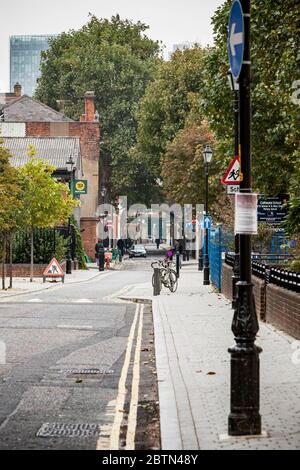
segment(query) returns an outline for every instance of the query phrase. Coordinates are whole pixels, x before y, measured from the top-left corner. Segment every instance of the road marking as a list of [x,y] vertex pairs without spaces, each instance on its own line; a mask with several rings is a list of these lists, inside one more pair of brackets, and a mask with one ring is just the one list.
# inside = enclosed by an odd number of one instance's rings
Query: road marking
[[88,325],[73,325],[61,324],[63,325],[58,325],[57,328],[74,329],[92,329],[95,327]]
[[[119,442],[120,430],[123,418],[124,412],[123,410],[125,402],[126,394],[126,381],[128,373],[133,343],[136,327],[137,322],[140,310],[140,305],[137,305],[133,322],[131,327],[130,332],[127,343],[125,358],[119,382],[118,388],[118,392],[114,414],[114,419],[111,431],[110,437],[110,441],[109,450],[119,450]],[[100,437],[97,443],[96,449],[101,451],[102,447],[102,442]]]
[[89,299],[77,299],[79,300],[75,300],[74,303],[93,303],[93,301]]
[[133,373],[131,394],[131,398],[130,409],[128,419],[128,424],[126,440],[126,450],[135,450],[135,439],[137,420],[138,397],[139,395],[140,369],[140,359],[142,340],[143,317],[144,309],[144,304],[141,307],[139,322],[137,338],[135,354],[134,360]]
[[28,300],[28,302],[42,302],[42,300],[38,298],[35,298]]

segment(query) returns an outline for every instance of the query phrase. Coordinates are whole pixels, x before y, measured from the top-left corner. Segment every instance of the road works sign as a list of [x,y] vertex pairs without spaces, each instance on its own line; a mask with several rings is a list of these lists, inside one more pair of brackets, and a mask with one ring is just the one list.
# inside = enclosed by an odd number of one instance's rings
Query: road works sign
[[228,34],[228,52],[231,71],[235,80],[239,77],[241,70],[243,61],[244,51],[244,21],[243,12],[241,4],[239,0],[235,0],[232,5],[230,16]]
[[229,185],[239,185],[241,180],[240,167],[240,160],[238,156],[235,156],[221,181],[222,184]]
[[65,273],[64,272],[57,260],[54,258],[53,258],[45,270],[43,274],[43,281],[44,283],[47,277],[54,278],[61,278],[62,282],[64,282]]

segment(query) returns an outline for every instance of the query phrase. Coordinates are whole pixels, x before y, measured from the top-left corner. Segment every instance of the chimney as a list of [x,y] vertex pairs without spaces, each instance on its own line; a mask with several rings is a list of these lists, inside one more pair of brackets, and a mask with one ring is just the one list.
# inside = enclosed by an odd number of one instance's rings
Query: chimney
[[88,91],[84,94],[85,104],[85,121],[89,122],[95,120],[95,95],[93,91]]
[[17,81],[14,86],[14,93],[16,97],[20,97],[22,92],[22,87]]

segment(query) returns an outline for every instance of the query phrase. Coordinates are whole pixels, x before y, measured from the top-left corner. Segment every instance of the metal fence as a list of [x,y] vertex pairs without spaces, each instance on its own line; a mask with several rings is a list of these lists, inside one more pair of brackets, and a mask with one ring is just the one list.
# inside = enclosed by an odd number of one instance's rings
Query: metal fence
[[275,284],[286,289],[299,293],[300,291],[300,273],[292,272],[278,268],[270,268],[267,274],[267,282],[270,283]]
[[[281,256],[283,255],[261,255],[260,260],[256,254],[252,258],[252,274],[257,277],[263,280],[268,284],[271,283],[292,291],[299,293],[300,291],[300,273],[292,272],[277,266],[271,266],[271,264],[278,264],[287,263],[289,259],[294,258],[289,255]],[[233,268],[234,255],[231,253],[226,253],[225,258],[225,263]]]

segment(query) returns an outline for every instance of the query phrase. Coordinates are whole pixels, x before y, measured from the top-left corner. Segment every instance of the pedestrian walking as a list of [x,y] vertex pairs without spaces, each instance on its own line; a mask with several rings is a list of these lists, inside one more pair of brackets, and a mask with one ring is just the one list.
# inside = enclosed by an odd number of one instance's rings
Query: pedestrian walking
[[160,246],[160,240],[158,237],[155,241],[157,248],[158,250]]
[[99,238],[98,241],[95,246],[95,255],[97,266],[99,266],[99,254],[104,252],[104,247],[103,243]]
[[119,239],[117,242],[117,246],[119,253],[119,257],[120,255],[123,259],[124,254],[124,250],[125,244],[123,239]]

